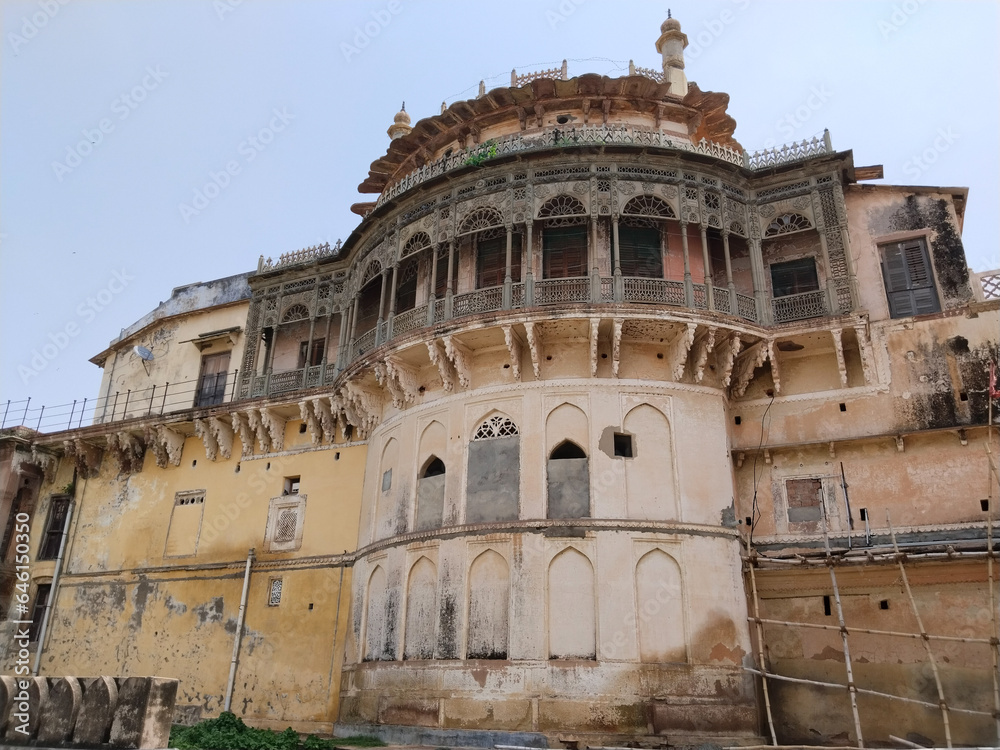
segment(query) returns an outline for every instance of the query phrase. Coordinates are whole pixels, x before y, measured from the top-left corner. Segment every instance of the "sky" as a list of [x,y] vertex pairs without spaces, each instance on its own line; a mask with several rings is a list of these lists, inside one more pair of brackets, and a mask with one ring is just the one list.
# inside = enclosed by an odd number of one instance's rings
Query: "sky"
[[[356,193],[370,166],[388,148],[387,128],[404,100],[414,122],[455,101],[476,96],[480,79],[490,88],[509,84],[510,68],[523,72],[559,66],[567,58],[569,74],[625,75],[630,58],[640,67],[661,68],[654,45],[669,4],[618,0],[506,0],[502,3],[419,0],[141,0],[3,0],[0,11],[0,407],[32,397],[31,409],[96,396],[102,372],[88,360],[179,286],[254,270],[258,259],[346,237],[359,221],[349,205],[374,198]],[[999,267],[1000,83],[999,4],[992,0],[809,1],[676,0],[669,5],[687,35],[686,73],[702,90],[727,92],[739,142],[751,150],[830,133],[835,150],[853,149],[856,166],[883,164],[887,184],[959,186],[970,188],[963,238],[970,266],[980,271]]]

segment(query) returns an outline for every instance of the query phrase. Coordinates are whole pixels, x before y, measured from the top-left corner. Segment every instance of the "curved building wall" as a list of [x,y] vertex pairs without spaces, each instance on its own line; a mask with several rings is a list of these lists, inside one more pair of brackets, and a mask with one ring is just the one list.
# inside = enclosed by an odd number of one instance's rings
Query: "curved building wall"
[[[361,523],[361,550],[354,574],[352,634],[344,675],[341,722],[540,732],[574,731],[613,735],[668,732],[753,735],[757,722],[752,683],[741,668],[750,650],[738,537],[735,530],[724,395],[719,388],[642,380],[559,379],[489,386],[446,396],[388,417],[369,437],[370,455]],[[443,505],[439,528],[427,528],[421,475],[432,453],[445,467]],[[550,500],[557,485],[574,518],[553,517]],[[558,458],[568,440],[587,458]],[[560,462],[577,462],[561,472]]]

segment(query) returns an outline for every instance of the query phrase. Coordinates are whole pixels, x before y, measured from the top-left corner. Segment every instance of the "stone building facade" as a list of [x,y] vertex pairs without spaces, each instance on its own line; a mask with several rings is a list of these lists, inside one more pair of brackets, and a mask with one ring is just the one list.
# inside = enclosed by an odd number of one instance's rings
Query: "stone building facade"
[[[656,43],[663,71],[634,68],[621,79],[555,70],[522,76],[415,123],[401,110],[389,130],[391,145],[359,188],[377,199],[352,207],[363,219],[342,245],[312,248],[259,262],[256,272],[182,289],[94,359],[106,372],[94,423],[31,436],[27,443],[48,462],[33,545],[40,549],[43,518],[55,502],[69,502],[68,539],[43,662],[46,671],[96,672],[101,664],[182,678],[179,702],[189,718],[214,715],[229,698],[237,714],[264,726],[370,732],[437,743],[651,742],[872,741],[908,731],[941,744],[994,742],[995,586],[989,520],[995,512],[997,437],[990,432],[987,369],[998,343],[998,299],[991,278],[969,272],[960,238],[967,190],[864,184],[882,174],[821,139],[750,155],[736,142],[726,94],[701,91],[684,73],[685,34],[670,18]],[[239,659],[235,682],[226,684],[233,638]],[[248,579],[245,627],[236,612]]]

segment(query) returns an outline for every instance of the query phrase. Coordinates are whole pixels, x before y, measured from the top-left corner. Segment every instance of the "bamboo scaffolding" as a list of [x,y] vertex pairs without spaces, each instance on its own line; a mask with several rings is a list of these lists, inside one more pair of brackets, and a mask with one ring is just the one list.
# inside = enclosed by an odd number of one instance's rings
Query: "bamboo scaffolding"
[[857,736],[857,748],[863,748],[864,746],[859,714],[857,704],[857,689],[854,683],[848,640],[848,632],[845,625],[841,600],[835,572],[835,564],[830,552],[829,537],[827,531],[826,519],[824,515],[823,524],[825,548],[840,628],[844,652],[845,665],[848,683],[847,687],[849,692],[853,717]]
[[[855,687],[854,691],[860,694],[869,695],[913,704],[936,709],[939,708],[939,704],[931,702],[864,688]],[[848,685],[787,676],[769,672],[768,677],[774,680],[803,684],[842,690],[848,690]],[[972,715],[987,716],[993,716],[993,712],[973,709],[957,708],[951,708],[952,712]],[[742,669],[753,674],[760,674],[759,670],[749,667],[743,667]]]
[[1000,476],[994,463],[992,455],[993,415],[993,399],[991,393],[988,402],[988,426],[986,448],[988,467],[987,477],[988,485],[987,502],[988,506],[987,529],[988,548],[987,557],[987,571],[991,619],[991,637],[992,676],[994,700],[994,715],[998,742],[1000,746],[1000,631],[998,631],[997,605],[995,599],[993,558],[994,554],[992,529],[994,521],[995,506],[994,499],[994,477],[1000,484]]
[[778,746],[770,703],[763,647],[764,642],[762,621],[759,615],[759,601],[753,562],[751,559],[749,568],[753,597],[754,613],[756,622],[758,654],[758,659],[760,665],[767,720],[773,746]]
[[921,639],[931,667],[935,682],[941,709],[947,747],[952,749],[952,742],[948,708],[945,698],[938,668],[914,597],[911,590],[903,561],[903,557],[898,548],[895,532],[892,525],[890,513],[887,509],[886,514],[887,523],[896,553],[898,563],[903,584],[920,632]]
[[[850,633],[861,633],[865,634],[903,637],[915,639],[925,638],[931,640],[936,640],[965,643],[976,643],[993,645],[993,639],[987,638],[977,638],[950,636],[928,635],[922,635],[918,633],[912,633],[850,627]],[[760,623],[784,626],[840,631],[839,626],[793,621],[789,621],[760,618]],[[748,617],[747,621],[756,621],[757,617]]]

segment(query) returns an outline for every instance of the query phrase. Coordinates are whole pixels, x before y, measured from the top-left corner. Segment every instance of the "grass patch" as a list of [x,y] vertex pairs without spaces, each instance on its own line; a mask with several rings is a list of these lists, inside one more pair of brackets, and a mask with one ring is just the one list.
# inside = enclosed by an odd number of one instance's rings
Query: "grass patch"
[[383,747],[384,743],[372,736],[357,736],[327,740],[311,734],[303,742],[296,731],[289,728],[280,733],[272,730],[251,728],[232,713],[224,712],[218,718],[203,721],[189,727],[174,725],[170,735],[170,747],[180,750],[332,750],[337,747]]

